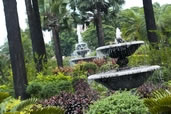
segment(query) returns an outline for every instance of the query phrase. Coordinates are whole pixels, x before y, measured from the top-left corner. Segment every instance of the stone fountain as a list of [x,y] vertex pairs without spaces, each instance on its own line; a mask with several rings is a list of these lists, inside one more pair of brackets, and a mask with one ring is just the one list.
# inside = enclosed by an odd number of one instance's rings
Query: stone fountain
[[117,58],[117,62],[116,62],[119,66],[119,68],[115,70],[113,70],[106,72],[98,74],[95,74],[88,77],[89,80],[94,80],[102,84],[108,88],[113,90],[126,89],[130,89],[135,88],[140,86],[148,79],[150,75],[152,75],[154,71],[160,68],[161,67],[157,65],[151,66],[142,66],[138,67],[130,68],[127,66],[128,62],[129,62],[127,57],[132,55],[144,42],[143,41],[139,41],[125,42],[121,37],[121,33],[119,29],[117,29],[116,32],[116,41],[115,39],[116,44],[105,46],[100,47],[96,49],[97,55],[98,56],[104,57],[108,56],[112,58]]
[[82,25],[78,24],[77,27],[78,42],[75,46],[75,51],[74,49],[73,56],[76,58],[71,59],[71,62],[75,64],[79,62],[80,61],[84,61],[88,62],[91,61],[97,57],[93,56],[87,56],[87,54],[91,51],[88,47],[87,43],[83,42],[82,35],[81,37],[81,32],[83,32],[82,27]]

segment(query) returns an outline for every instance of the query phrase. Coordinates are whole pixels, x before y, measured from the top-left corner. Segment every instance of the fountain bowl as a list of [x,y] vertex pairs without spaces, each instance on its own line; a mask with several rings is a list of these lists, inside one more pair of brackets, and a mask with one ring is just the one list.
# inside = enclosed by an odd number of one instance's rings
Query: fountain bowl
[[136,67],[119,71],[114,70],[103,73],[97,74],[92,75],[87,78],[90,80],[94,80],[99,83],[103,84],[105,86],[109,89],[114,90],[120,90],[136,88],[140,86],[148,79],[150,75],[152,75],[155,70],[160,69],[160,66],[156,65],[152,66],[146,66]]
[[82,58],[84,57],[72,59],[71,60],[72,63],[76,64],[81,61],[90,62],[97,58],[96,56],[89,56],[91,57],[86,57]]
[[131,55],[143,44],[144,44],[144,41],[133,41],[131,42],[127,42],[115,44],[106,46],[103,46],[96,49],[97,53],[97,56],[108,56],[112,58],[124,58]]

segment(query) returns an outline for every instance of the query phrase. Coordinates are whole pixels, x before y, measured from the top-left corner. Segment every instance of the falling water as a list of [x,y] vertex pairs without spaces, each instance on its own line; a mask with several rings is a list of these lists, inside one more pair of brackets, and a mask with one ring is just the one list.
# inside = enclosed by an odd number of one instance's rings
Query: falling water
[[116,28],[116,38],[121,38],[121,32],[119,28]]
[[82,27],[82,25],[81,24],[77,24],[77,31],[78,39],[78,43],[79,43],[83,42],[83,39],[81,35]]

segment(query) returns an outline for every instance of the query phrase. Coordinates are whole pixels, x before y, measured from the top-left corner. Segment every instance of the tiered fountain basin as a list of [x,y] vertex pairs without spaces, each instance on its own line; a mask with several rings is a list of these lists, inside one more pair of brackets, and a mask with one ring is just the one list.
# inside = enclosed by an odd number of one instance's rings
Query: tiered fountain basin
[[152,66],[146,66],[136,67],[124,70],[118,71],[114,70],[103,73],[92,75],[87,78],[90,80],[94,80],[99,83],[103,84],[105,86],[109,89],[114,90],[120,90],[136,88],[140,86],[148,79],[150,75],[152,75],[154,71],[160,68],[160,66],[156,65]]
[[91,56],[89,57],[83,57],[72,59],[71,60],[72,63],[76,64],[81,61],[87,62],[91,62],[98,57],[94,56]]
[[143,44],[144,44],[144,41],[131,41],[133,42],[128,42],[116,44],[113,45],[103,46],[96,49],[97,53],[97,56],[108,56],[112,58],[117,58],[121,57],[119,58],[124,58],[131,55]]
[[132,42],[126,42],[112,45],[104,46],[100,47],[96,49],[98,57],[99,56],[108,56],[112,58],[117,58],[117,62],[116,62],[119,66],[119,68],[115,70],[113,70],[106,72],[98,74],[95,74],[88,77],[89,80],[94,80],[102,84],[108,88],[112,90],[118,90],[129,89],[127,90],[141,86],[153,73],[155,70],[160,69],[160,66],[156,65],[152,66],[142,66],[138,67],[130,68],[127,66],[128,62],[129,62],[127,57],[132,55],[143,43],[144,45],[144,41],[134,41]]

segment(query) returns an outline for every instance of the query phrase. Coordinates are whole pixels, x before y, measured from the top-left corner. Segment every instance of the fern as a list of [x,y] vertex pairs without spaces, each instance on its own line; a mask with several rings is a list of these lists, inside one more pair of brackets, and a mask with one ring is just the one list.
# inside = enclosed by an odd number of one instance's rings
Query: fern
[[0,92],[0,102],[1,104],[3,100],[10,96],[8,93],[4,92]]
[[58,107],[45,107],[47,108],[40,109],[40,108],[37,110],[32,111],[30,114],[63,114],[66,112],[64,110]]
[[34,104],[37,102],[37,99],[31,98],[32,99],[25,100],[23,101],[19,104],[14,107],[11,111],[11,112],[20,111],[29,105]]
[[167,90],[163,91],[165,90],[159,90],[161,91],[157,91],[153,93],[153,97],[152,98],[148,98],[144,100],[145,105],[149,108],[149,111],[153,114],[162,114],[160,113],[164,114],[162,113],[167,114],[171,114],[171,93]]

